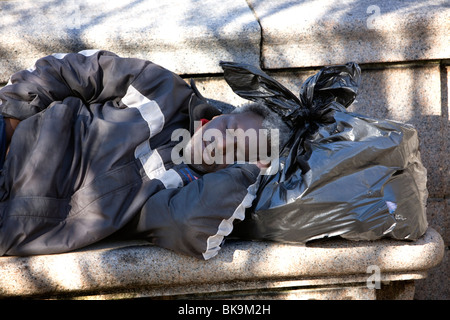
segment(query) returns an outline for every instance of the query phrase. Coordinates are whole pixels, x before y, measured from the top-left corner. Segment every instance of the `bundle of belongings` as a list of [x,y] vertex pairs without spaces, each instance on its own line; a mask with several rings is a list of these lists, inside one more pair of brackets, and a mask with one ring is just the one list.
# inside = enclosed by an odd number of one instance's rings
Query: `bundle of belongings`
[[[427,195],[425,170],[421,163],[417,133],[411,126],[392,121],[374,119],[345,111],[355,98],[360,80],[360,68],[354,63],[324,68],[305,82],[297,96],[256,67],[230,62],[221,63],[225,79],[236,94],[261,106],[256,113],[265,118],[278,118],[291,135],[280,145],[279,156],[270,163],[270,174],[261,174],[261,167],[252,163],[235,163],[207,171],[174,158],[174,150],[181,142],[173,137],[190,139],[197,131],[195,122],[207,127],[226,116],[177,75],[149,61],[120,57],[111,52],[93,50],[67,54],[56,54],[39,59],[33,68],[15,73],[7,85],[0,90],[2,146],[0,185],[0,255],[27,255],[61,253],[84,247],[109,237],[125,239],[143,238],[156,245],[202,259],[209,259],[218,253],[226,237],[231,238],[302,243],[315,239],[336,236],[354,240],[373,240],[385,237],[414,240],[421,236],[427,228],[425,209]],[[20,121],[11,138],[6,135],[9,118]]]

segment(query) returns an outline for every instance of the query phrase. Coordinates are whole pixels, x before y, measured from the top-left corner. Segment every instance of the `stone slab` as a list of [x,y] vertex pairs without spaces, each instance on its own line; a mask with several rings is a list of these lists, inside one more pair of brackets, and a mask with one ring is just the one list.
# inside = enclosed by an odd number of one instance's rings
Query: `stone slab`
[[449,248],[450,242],[450,199],[428,199],[427,210],[427,215],[429,226],[435,229],[443,238],[446,249],[441,264],[429,270],[428,276],[427,278],[416,281],[416,292],[415,299],[422,300],[450,300],[450,287],[449,283],[450,275],[450,252]]
[[449,3],[445,0],[397,0],[393,1],[381,0],[367,0],[357,1],[349,0],[333,1],[327,0],[309,1],[303,0],[299,1],[283,0],[278,1],[248,0],[260,23],[263,31],[262,60],[264,68],[285,68],[319,66],[354,61],[358,63],[368,63],[442,59],[450,58],[450,36]]
[[414,298],[417,300],[450,300],[450,249],[447,245],[445,252],[444,257],[440,265],[436,267],[429,270],[427,278],[416,281],[416,293]]
[[[376,300],[377,296],[376,291],[363,285],[354,285],[349,287],[342,286],[340,287],[307,288],[301,289],[295,288],[271,290],[247,290],[238,292],[234,291],[226,292],[218,292],[191,294],[182,294],[173,296],[164,296],[163,300],[227,300],[284,300]],[[109,294],[103,294],[80,296],[75,296],[71,299],[78,300],[107,300],[150,298],[155,297],[154,292],[147,292],[143,291],[138,293],[134,292],[124,292]]]
[[[335,283],[347,278],[354,279],[346,282],[364,282],[372,274],[368,272],[370,266],[379,268],[381,280],[400,281],[422,278],[427,270],[439,264],[442,259],[444,248],[443,240],[436,231],[430,228],[424,236],[415,242],[410,242],[387,240],[353,242],[339,239],[315,242],[307,245],[295,245],[261,242],[229,241],[218,256],[208,261],[204,261],[176,254],[170,251],[149,245],[145,241],[118,243],[102,243],[70,253],[27,257],[0,257],[0,296],[60,296],[74,294],[125,291],[138,292],[144,289],[150,296],[152,291],[159,292],[164,289],[164,295],[181,294],[180,287],[197,287],[196,293],[201,293],[200,287],[222,286],[227,291],[240,291],[249,289],[248,283],[265,282],[263,289],[280,287],[274,283],[294,280],[305,281],[311,285],[312,281],[325,281],[332,278],[329,283]],[[282,284],[283,289],[290,285]]]
[[192,0],[169,0],[165,1],[137,0],[63,0],[59,1],[43,0],[0,1],[0,82],[7,82],[9,76],[13,73],[33,65],[35,60],[43,56],[57,52],[76,52],[86,49],[103,49],[112,51],[122,56],[129,56],[151,60],[177,73],[187,74],[202,73],[216,73],[222,71],[217,63],[221,60],[237,60],[259,65],[261,29],[245,0],[225,0],[218,3],[213,0],[196,1]]
[[[379,288],[373,288],[366,285],[371,274],[367,273],[363,275],[345,275],[338,277],[305,277],[300,280],[281,280],[277,279],[257,281],[236,281],[225,283],[190,284],[163,286],[148,288],[131,288],[110,292],[93,292],[89,294],[77,293],[69,296],[74,299],[99,300],[142,298],[147,297],[169,299],[257,299],[312,300],[331,300],[361,300],[392,299],[412,300],[414,293],[414,283],[427,277],[427,272],[418,272],[402,274],[381,274]],[[402,294],[392,291],[399,288],[404,288]]]

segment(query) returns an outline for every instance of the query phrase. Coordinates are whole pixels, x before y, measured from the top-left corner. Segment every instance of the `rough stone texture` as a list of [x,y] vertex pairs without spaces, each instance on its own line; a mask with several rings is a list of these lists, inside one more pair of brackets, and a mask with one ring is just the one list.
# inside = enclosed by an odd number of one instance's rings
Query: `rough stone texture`
[[426,279],[418,280],[415,281],[416,288],[415,289],[415,294],[414,298],[418,300],[450,300],[450,287],[449,283],[450,275],[450,254],[448,246],[447,246],[444,254],[444,258],[440,265],[430,270]]
[[430,270],[427,278],[416,282],[416,292],[415,299],[426,300],[432,299],[435,300],[450,300],[450,287],[449,283],[450,275],[450,252],[449,248],[450,240],[450,218],[449,214],[450,210],[450,199],[429,199],[427,210],[428,221],[430,226],[436,229],[443,238],[445,246],[446,246],[443,260],[440,265]]
[[357,1],[350,0],[334,1],[323,0],[315,1],[294,1],[286,0],[278,1],[248,0],[261,24],[263,32],[263,44],[262,48],[263,66],[267,68],[284,68],[318,66],[353,61],[360,63],[386,62],[448,58],[450,54],[450,35],[448,31],[450,27],[448,2],[432,0],[422,1],[418,0],[396,1],[369,0]]
[[[365,290],[354,293],[356,298],[368,294],[367,282],[373,273],[369,268],[374,266],[380,270],[380,279],[381,283],[400,281],[407,281],[424,278],[427,270],[435,266],[442,260],[444,245],[441,237],[434,229],[428,229],[427,233],[416,242],[406,242],[389,240],[352,242],[343,240],[318,241],[305,246],[260,242],[229,241],[224,247],[220,255],[209,261],[203,261],[177,254],[142,242],[116,243],[101,243],[88,248],[71,253],[29,257],[0,257],[0,296],[6,297],[19,296],[61,297],[70,295],[81,296],[99,293],[112,297],[116,292],[133,296],[176,296],[190,294],[222,294],[232,291],[253,297],[273,289],[298,290],[295,294],[305,294],[304,289],[314,286],[324,291],[325,297],[342,294],[346,287],[357,284]],[[315,292],[314,297],[321,297],[320,292]],[[254,290],[263,291],[256,294]]]
[[5,82],[12,73],[31,66],[37,58],[56,52],[75,52],[92,48],[109,50],[121,55],[149,59],[177,73],[203,73],[220,72],[219,60],[234,60],[245,61],[252,64],[259,64],[260,28],[245,0],[229,0],[221,1],[219,6],[215,0],[198,1],[192,0],[143,1],[125,0],[99,0],[95,1],[83,0],[64,0],[60,1],[40,0],[12,1],[0,1],[0,81]]

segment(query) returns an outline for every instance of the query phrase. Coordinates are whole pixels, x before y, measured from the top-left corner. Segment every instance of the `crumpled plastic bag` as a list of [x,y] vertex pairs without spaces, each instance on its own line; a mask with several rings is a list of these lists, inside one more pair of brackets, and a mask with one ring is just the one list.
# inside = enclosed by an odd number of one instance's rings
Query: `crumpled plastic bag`
[[236,94],[248,100],[264,102],[293,128],[292,138],[280,151],[280,168],[275,174],[261,176],[260,185],[252,207],[247,210],[245,220],[235,225],[231,238],[301,243],[316,239],[337,236],[353,240],[374,240],[386,237],[403,240],[415,240],[425,233],[428,225],[426,218],[426,202],[428,195],[426,187],[426,171],[420,159],[418,134],[412,126],[389,120],[375,119],[346,111],[356,97],[361,76],[360,67],[355,63],[326,67],[304,82],[297,97],[285,87],[259,69],[249,65],[230,62],[221,62],[225,79]]

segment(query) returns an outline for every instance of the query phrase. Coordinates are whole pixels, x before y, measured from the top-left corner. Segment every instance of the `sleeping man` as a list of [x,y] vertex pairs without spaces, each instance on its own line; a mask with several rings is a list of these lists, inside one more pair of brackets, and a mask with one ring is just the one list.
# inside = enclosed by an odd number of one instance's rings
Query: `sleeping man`
[[177,75],[149,61],[121,57],[106,51],[86,51],[75,54],[56,54],[38,60],[33,68],[16,73],[0,92],[1,173],[0,178],[0,255],[26,255],[60,253],[83,247],[111,236],[126,238],[144,238],[159,246],[203,259],[209,259],[217,254],[224,239],[233,230],[233,223],[243,219],[255,196],[259,177],[269,166],[289,134],[289,130],[273,111],[261,104],[250,104],[225,115],[206,102],[196,91]]

